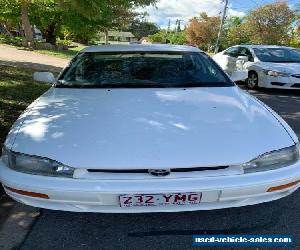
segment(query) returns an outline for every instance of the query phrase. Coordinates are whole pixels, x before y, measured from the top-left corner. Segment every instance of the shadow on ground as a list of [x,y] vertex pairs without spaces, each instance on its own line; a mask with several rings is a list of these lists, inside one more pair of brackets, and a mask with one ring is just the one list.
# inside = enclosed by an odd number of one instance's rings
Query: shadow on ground
[[44,64],[35,63],[29,62],[24,62],[10,61],[6,61],[0,60],[0,65],[10,66],[15,67],[22,68],[26,68],[38,71],[45,71],[56,72],[60,72],[62,69],[62,67],[58,67],[50,65]]

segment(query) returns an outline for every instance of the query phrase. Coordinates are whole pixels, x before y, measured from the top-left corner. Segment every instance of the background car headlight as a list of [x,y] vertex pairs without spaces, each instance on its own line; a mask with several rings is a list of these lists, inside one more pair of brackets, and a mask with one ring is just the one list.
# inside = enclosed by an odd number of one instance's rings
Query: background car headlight
[[289,77],[290,75],[290,74],[282,72],[280,72],[272,70],[264,70],[264,73],[267,75],[277,77]]
[[66,177],[73,178],[74,168],[72,168],[50,159],[34,156],[18,153],[8,150],[4,147],[2,150],[2,159],[5,164],[10,168],[16,171],[36,175],[52,176],[57,177]]
[[286,148],[279,150],[274,151],[264,154],[253,160],[247,163],[241,165],[243,166],[245,174],[246,173],[260,172],[263,171],[272,170],[288,166],[293,164],[297,162],[299,158],[299,144],[296,144],[296,145]]

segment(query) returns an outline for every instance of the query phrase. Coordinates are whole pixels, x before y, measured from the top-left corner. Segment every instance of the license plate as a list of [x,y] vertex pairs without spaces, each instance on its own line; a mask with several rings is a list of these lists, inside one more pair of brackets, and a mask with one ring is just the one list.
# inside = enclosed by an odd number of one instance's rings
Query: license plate
[[125,195],[121,195],[119,196],[120,206],[123,207],[134,207],[157,206],[176,206],[185,205],[198,204],[201,202],[202,198],[202,192],[192,192],[190,193],[182,193],[160,194],[145,194]]

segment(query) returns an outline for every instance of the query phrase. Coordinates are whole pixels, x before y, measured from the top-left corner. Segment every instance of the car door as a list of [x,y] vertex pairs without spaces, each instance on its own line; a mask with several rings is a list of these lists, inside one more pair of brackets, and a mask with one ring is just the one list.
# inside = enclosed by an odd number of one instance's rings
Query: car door
[[239,47],[238,55],[237,57],[241,56],[245,57],[245,55],[248,59],[248,61],[244,62],[243,63],[243,67],[244,69],[248,69],[250,66],[254,64],[254,57],[250,50],[248,48],[244,47]]
[[238,58],[239,47],[235,46],[236,47],[231,47],[226,50],[222,53],[222,63],[221,67],[231,76],[237,69],[236,66],[237,56]]

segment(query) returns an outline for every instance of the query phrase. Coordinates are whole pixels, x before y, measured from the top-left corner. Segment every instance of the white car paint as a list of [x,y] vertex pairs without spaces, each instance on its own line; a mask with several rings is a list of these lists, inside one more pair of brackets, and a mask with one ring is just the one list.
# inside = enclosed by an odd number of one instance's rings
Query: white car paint
[[[276,113],[246,92],[236,86],[227,87],[177,88],[98,89],[52,88],[30,105],[13,126],[5,143],[5,147],[15,152],[49,158],[75,168],[73,178],[54,177],[26,174],[12,170],[0,159],[0,179],[6,191],[12,198],[29,205],[51,209],[84,212],[112,212],[124,213],[147,212],[170,212],[215,209],[256,204],[281,198],[294,192],[300,186],[300,160],[292,165],[274,170],[245,174],[241,165],[265,153],[298,144],[298,138],[292,130]],[[129,194],[146,194],[179,193],[184,192],[203,192],[203,201],[198,205],[145,207],[121,207],[118,200],[120,195]],[[133,50],[150,51],[200,51],[196,48],[180,46],[134,45],[130,46],[103,46],[89,48],[85,50],[91,52]],[[128,173],[96,172],[88,171],[102,169],[115,170],[160,169],[193,168],[191,167],[206,167],[206,171],[171,172],[169,176],[160,177],[144,173]],[[28,192],[47,194],[49,199],[35,198],[15,191],[24,190]],[[293,182],[295,184],[277,192],[267,192],[268,188]],[[230,167],[217,170],[211,169],[222,166]]]
[[222,54],[224,53],[219,53],[215,55],[214,54],[213,58],[219,65],[229,76],[234,82],[243,81],[247,79],[248,77],[248,70],[244,68],[244,61],[240,59],[235,58],[225,55]]
[[[226,88],[210,88],[172,89],[104,89],[70,89],[52,88],[37,100],[33,106],[23,115],[21,120],[17,122],[11,133],[17,135],[13,140],[12,151],[54,159],[64,164],[78,168],[104,168],[108,166],[113,169],[134,169],[145,168],[150,169],[234,165],[240,164],[251,160],[260,154],[293,145],[293,141],[274,116],[270,115],[269,111],[248,94],[236,87]],[[251,150],[239,150],[245,143]],[[240,152],[233,156],[231,152]],[[213,157],[217,152],[219,157]],[[92,145],[92,149],[86,145]],[[114,157],[117,152],[118,157]]]
[[[300,63],[281,63],[263,62],[259,60],[255,53],[253,49],[256,48],[289,48],[287,47],[280,46],[262,45],[238,45],[229,48],[217,54],[213,57],[216,62],[221,65],[223,69],[226,69],[224,64],[228,59],[229,56],[225,52],[232,48],[244,48],[248,49],[251,54],[253,58],[253,61],[248,61],[244,63],[243,68],[249,72],[253,71],[258,74],[258,87],[268,88],[289,89],[300,89]],[[280,72],[287,73],[291,76],[288,77],[278,77],[266,75],[264,72],[266,70],[272,70]],[[273,85],[274,82],[277,82],[285,84],[283,86]],[[233,60],[237,60],[237,58],[229,57]],[[293,47],[289,49],[294,49]]]

